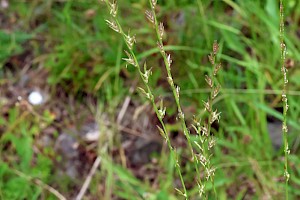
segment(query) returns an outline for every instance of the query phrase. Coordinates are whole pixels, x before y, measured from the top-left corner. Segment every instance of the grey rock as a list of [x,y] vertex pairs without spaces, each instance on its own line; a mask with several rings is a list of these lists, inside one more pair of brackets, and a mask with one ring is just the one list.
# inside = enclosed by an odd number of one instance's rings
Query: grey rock
[[275,149],[277,150],[281,148],[283,142],[282,139],[282,123],[280,122],[269,122],[268,125],[268,129],[271,141],[274,148]]

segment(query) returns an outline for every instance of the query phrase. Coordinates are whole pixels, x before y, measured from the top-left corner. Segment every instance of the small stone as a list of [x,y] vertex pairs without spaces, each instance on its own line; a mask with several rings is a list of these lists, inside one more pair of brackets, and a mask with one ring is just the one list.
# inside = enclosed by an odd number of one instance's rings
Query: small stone
[[29,104],[30,103],[33,105],[38,105],[42,104],[44,100],[43,96],[40,92],[36,91],[34,91],[30,93],[28,97]]

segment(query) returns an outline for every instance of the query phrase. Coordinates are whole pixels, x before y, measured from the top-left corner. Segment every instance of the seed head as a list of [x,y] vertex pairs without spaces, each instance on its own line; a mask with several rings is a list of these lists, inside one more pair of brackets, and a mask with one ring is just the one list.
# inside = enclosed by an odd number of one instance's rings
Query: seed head
[[171,55],[169,54],[167,57],[168,68],[169,67],[170,67],[172,63]]
[[180,87],[178,86],[176,86],[176,94],[178,99],[179,99],[180,93]]
[[215,63],[215,58],[213,54],[211,52],[208,56],[210,62],[213,66]]
[[206,111],[208,111],[210,114],[211,110],[211,109],[209,101],[207,102],[203,101],[204,106]]
[[287,97],[285,93],[283,93],[282,96],[282,101],[286,103],[287,103]]
[[208,181],[209,178],[214,176],[215,170],[216,169],[212,168],[210,169],[206,169],[206,178]]
[[220,85],[218,85],[214,88],[212,96],[212,99],[216,99],[215,98],[218,94],[220,90]]
[[166,139],[166,137],[165,133],[161,127],[157,126],[158,129],[161,136],[165,139]]
[[114,17],[116,17],[117,13],[117,4],[116,0],[114,2],[109,4],[110,6],[110,14]]
[[153,24],[155,23],[155,19],[153,15],[152,11],[146,10],[145,13],[148,20]]
[[159,32],[160,40],[162,40],[164,33],[164,26],[162,22],[160,22],[159,26],[159,30],[158,28]]
[[142,94],[146,95],[147,93],[143,88],[139,87],[137,88]]
[[160,51],[164,56],[165,54],[165,52],[163,46],[160,42],[157,42],[157,45],[160,50]]
[[207,136],[208,136],[209,133],[208,132],[207,125],[201,127],[202,135]]
[[[132,55],[125,50],[125,52],[128,57],[129,58],[122,58],[123,60],[127,62],[127,63],[136,67],[137,67],[137,63],[135,63],[135,60],[134,60]],[[127,68],[127,65],[126,66]]]
[[204,193],[204,187],[203,183],[202,185],[197,181],[198,188],[200,199]]
[[[178,111],[178,118],[180,119],[184,119],[184,113],[182,111]],[[186,133],[185,132],[185,134],[186,134]]]
[[115,21],[114,20],[108,21],[110,20],[106,20],[108,26],[113,30],[119,33],[121,32],[119,27]]
[[148,83],[149,77],[152,73],[152,72],[151,68],[152,69],[151,67],[148,71],[147,69],[146,62],[144,65],[144,73],[142,75],[143,80],[147,83]]
[[285,169],[284,173],[284,177],[287,179],[285,180],[289,180],[290,176],[290,175]]
[[167,79],[167,80],[171,87],[175,84],[174,83],[172,77],[168,76]]
[[154,97],[153,96],[150,92],[146,92],[143,88],[139,87],[138,88],[138,89],[142,94],[146,96],[146,98],[150,100],[151,101],[152,101]]
[[213,137],[209,142],[208,145],[209,150],[210,149],[215,146],[216,141]]
[[282,127],[282,131],[285,133],[289,132],[288,131],[288,129],[286,125],[283,125]]
[[203,155],[199,155],[199,160],[203,167],[205,167],[207,164],[207,160],[205,156]]
[[215,56],[218,52],[219,48],[219,46],[216,40],[215,40],[213,44],[213,52]]
[[207,75],[205,75],[205,79],[210,88],[214,87],[213,86],[213,82],[211,78]]
[[151,0],[152,6],[152,8],[156,8],[155,7],[157,3],[157,0]]
[[194,140],[195,145],[199,148],[200,151],[203,151],[203,149],[196,140],[195,142]]
[[288,146],[287,144],[285,151],[287,154],[290,154],[290,151]]
[[221,115],[220,111],[219,114],[216,109],[213,113],[212,111],[212,118],[210,123],[212,124],[213,122],[218,121],[219,123],[220,117],[220,113]]
[[130,32],[129,31],[127,35],[124,34],[126,40],[127,46],[128,44],[129,49],[133,49],[132,48],[134,44],[135,42],[136,44],[135,36],[130,36]]
[[163,106],[163,100],[161,100],[160,105],[160,107],[158,111],[159,117],[161,119],[163,119],[166,113],[166,107]]
[[221,64],[220,62],[219,64],[215,65],[214,72],[213,71],[214,76],[216,76],[218,72],[222,65]]

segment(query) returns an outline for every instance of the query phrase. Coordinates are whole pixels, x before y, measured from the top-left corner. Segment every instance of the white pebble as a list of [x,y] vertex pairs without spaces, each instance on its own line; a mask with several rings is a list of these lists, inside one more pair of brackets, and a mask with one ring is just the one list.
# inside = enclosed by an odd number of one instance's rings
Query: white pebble
[[41,93],[37,91],[33,91],[33,93],[32,91],[28,97],[29,102],[33,105],[39,105],[43,103],[43,97]]

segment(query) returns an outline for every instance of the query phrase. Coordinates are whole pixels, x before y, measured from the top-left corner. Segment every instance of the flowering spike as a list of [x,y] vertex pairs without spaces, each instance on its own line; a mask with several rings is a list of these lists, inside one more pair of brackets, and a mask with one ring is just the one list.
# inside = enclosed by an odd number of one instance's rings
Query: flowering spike
[[203,126],[201,127],[202,135],[207,136],[208,136],[209,132],[208,134],[208,129],[206,124],[205,126]]
[[216,40],[215,40],[213,44],[213,52],[215,56],[218,52],[219,48],[219,46]]
[[143,88],[139,87],[137,88],[142,94],[146,95],[147,93]]
[[171,87],[175,84],[174,83],[172,77],[168,76],[167,79],[167,80]]
[[208,163],[209,162],[205,156],[201,154],[202,155],[198,155],[200,163],[201,163],[204,168]]
[[208,167],[206,170],[206,177],[207,181],[209,178],[214,176],[215,170],[214,168],[209,169]]
[[107,20],[106,21],[107,25],[113,30],[119,33],[120,33],[120,29],[116,22],[112,20],[111,21]]
[[213,54],[212,53],[208,55],[209,60],[212,65],[216,64],[215,63],[215,58]]
[[204,187],[205,187],[202,183],[202,185],[197,181],[198,188],[200,199],[204,193]]
[[157,45],[160,51],[164,56],[165,54],[165,52],[163,46],[160,42],[157,42]]
[[216,141],[213,137],[212,140],[211,138],[208,144],[208,148],[210,149],[215,146]]
[[196,140],[195,142],[194,140],[195,145],[199,148],[199,150],[203,151],[203,149]]
[[212,94],[212,99],[216,99],[215,98],[218,94],[220,90],[220,85],[219,85],[215,87]]
[[135,36],[130,36],[130,32],[129,31],[127,35],[124,34],[125,38],[126,38],[126,42],[129,48],[129,49],[133,49],[132,48],[134,44],[135,42],[136,44]]
[[163,106],[163,100],[161,100],[160,105],[160,107],[158,111],[159,116],[157,116],[161,119],[163,119],[166,113],[166,107]]
[[158,129],[161,136],[165,139],[166,139],[166,137],[165,133],[161,127],[157,126]]
[[117,13],[117,4],[116,0],[114,2],[109,4],[110,8],[110,14],[114,17],[116,17]]
[[221,67],[221,63],[220,63],[216,65],[214,69],[214,73],[213,71],[214,76],[216,76],[218,72]]
[[180,93],[180,87],[178,86],[176,86],[176,94],[178,99],[179,99]]
[[145,13],[148,20],[153,24],[155,23],[155,21],[152,11],[146,10]]
[[164,26],[162,22],[160,22],[159,26],[159,30],[158,28],[159,32],[160,40],[162,40],[164,33]]
[[209,101],[207,102],[203,101],[204,106],[206,111],[208,111],[210,114],[211,110],[211,109]]
[[148,71],[147,69],[146,62],[144,65],[144,73],[142,75],[143,80],[147,83],[148,83],[149,77],[152,73],[152,72],[151,68],[152,69],[151,67]]
[[[184,119],[184,113],[182,111],[178,111],[178,118],[180,119]],[[184,133],[186,134],[185,131]]]
[[127,62],[127,63],[136,67],[137,67],[137,63],[135,63],[135,61],[132,55],[125,50],[125,52],[128,57],[129,58],[122,58],[123,60]]
[[286,171],[284,171],[284,176],[288,181],[290,177],[290,174]]
[[171,55],[169,54],[168,53],[167,59],[168,67],[170,67],[172,63]]
[[157,0],[151,0],[152,8],[156,8],[155,7],[157,3]]
[[213,113],[212,111],[212,118],[210,123],[212,124],[213,122],[218,121],[219,123],[220,117],[220,113],[221,115],[220,111],[219,114],[216,109]]
[[197,127],[193,124],[191,125],[192,127],[199,136],[199,128]]
[[213,86],[213,82],[211,78],[207,75],[205,75],[205,79],[210,88],[214,87]]
[[282,127],[282,131],[287,133],[288,131],[288,129],[286,125],[283,125]]

